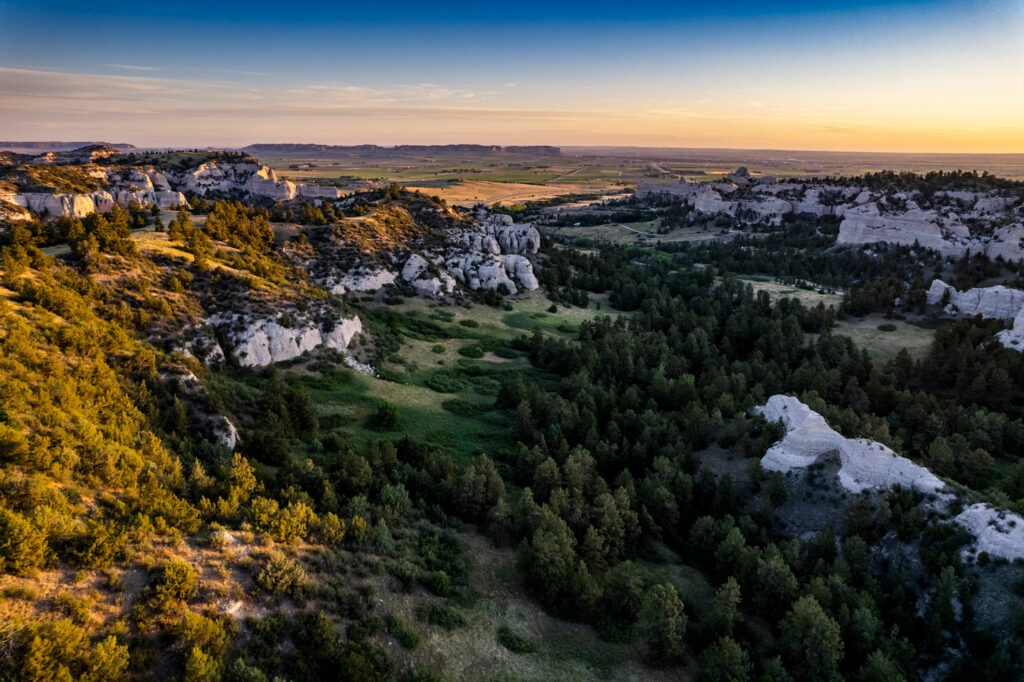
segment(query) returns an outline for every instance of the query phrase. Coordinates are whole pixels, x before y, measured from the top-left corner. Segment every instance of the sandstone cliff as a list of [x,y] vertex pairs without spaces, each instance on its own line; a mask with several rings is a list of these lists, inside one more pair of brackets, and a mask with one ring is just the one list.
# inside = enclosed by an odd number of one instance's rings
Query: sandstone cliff
[[841,220],[837,243],[858,245],[883,242],[910,245],[918,244],[956,258],[969,251],[1012,260],[1024,258],[1024,205],[1017,190],[942,191],[929,195],[830,182],[760,182],[742,168],[725,177],[726,182],[694,183],[683,179],[675,183],[661,184],[640,182],[637,189],[637,198],[659,195],[673,196],[704,214],[724,214],[748,221],[779,224],[786,213],[838,216]]

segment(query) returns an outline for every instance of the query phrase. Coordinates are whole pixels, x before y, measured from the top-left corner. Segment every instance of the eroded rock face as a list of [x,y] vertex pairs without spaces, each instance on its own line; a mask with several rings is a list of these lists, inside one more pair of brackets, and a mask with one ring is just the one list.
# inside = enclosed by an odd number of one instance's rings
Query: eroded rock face
[[531,223],[515,224],[510,216],[503,214],[494,214],[482,218],[481,223],[484,233],[493,236],[503,253],[510,254],[529,255],[536,254],[540,247],[540,235]]
[[514,224],[507,215],[491,215],[482,210],[475,212],[473,222],[460,221],[409,238],[404,245],[369,259],[356,249],[351,249],[339,235],[312,235],[313,258],[302,261],[317,281],[334,294],[377,291],[390,285],[408,285],[420,296],[436,298],[453,294],[460,283],[470,289],[507,289],[510,294],[536,289],[539,285],[530,256],[536,254],[540,243],[540,235],[532,224]]
[[222,415],[214,421],[212,428],[213,435],[219,443],[230,449],[234,449],[238,442],[239,436],[237,429],[230,419]]
[[[928,197],[915,193],[875,191],[862,187],[828,183],[764,182],[741,169],[725,177],[726,182],[694,183],[683,179],[676,183],[660,184],[642,182],[638,184],[637,197],[668,195],[679,199],[701,213],[730,215],[748,221],[763,221],[777,225],[788,212],[820,216],[833,215],[841,218],[837,244],[867,244],[885,242],[911,246],[915,243],[957,258],[968,251],[1011,260],[1024,258],[1024,207],[1018,197],[995,190],[940,192]],[[980,229],[975,236],[964,221],[972,222]]]
[[225,331],[233,344],[234,354],[243,366],[258,367],[293,359],[309,351],[322,347],[344,351],[354,336],[363,330],[359,317],[343,318],[330,325],[320,325],[307,318],[301,318],[286,325],[279,319],[238,320],[238,316],[217,316],[209,320],[210,324]]
[[787,429],[784,438],[769,449],[761,461],[765,470],[786,472],[806,468],[828,453],[837,452],[841,462],[839,481],[844,488],[855,493],[867,490],[885,490],[897,484],[925,492],[935,492],[944,488],[945,484],[925,468],[897,455],[883,444],[863,439],[848,439],[829,427],[823,417],[792,396],[776,395],[771,397],[760,411],[769,422],[781,420]]
[[974,288],[961,292],[940,280],[933,280],[925,298],[929,305],[940,305],[948,292],[948,301],[944,311],[948,313],[968,316],[981,315],[985,318],[995,318],[1010,319],[1015,318],[1024,306],[1024,290],[1014,289],[1000,286]]
[[[841,464],[838,480],[845,489],[857,493],[869,490],[885,490],[897,484],[935,495],[931,504],[938,509],[948,509],[955,498],[946,488],[945,484],[927,469],[897,455],[884,445],[863,439],[847,439],[829,427],[822,416],[792,396],[774,395],[763,407],[754,409],[772,423],[781,419],[786,428],[786,436],[767,451],[761,462],[765,470],[786,472],[806,468],[828,453],[838,453]],[[974,544],[963,551],[967,557],[979,551],[1011,560],[1024,557],[1024,518],[1011,512],[978,503],[965,508],[953,521],[967,529],[975,538]]]
[[985,318],[998,319],[1013,319],[1013,325],[1011,329],[999,332],[996,337],[1002,345],[1013,350],[1024,351],[1024,291],[999,285],[991,287],[975,288],[961,292],[939,280],[933,280],[926,296],[927,304],[938,305],[948,296],[948,302],[944,309],[945,313],[971,316],[980,315]]

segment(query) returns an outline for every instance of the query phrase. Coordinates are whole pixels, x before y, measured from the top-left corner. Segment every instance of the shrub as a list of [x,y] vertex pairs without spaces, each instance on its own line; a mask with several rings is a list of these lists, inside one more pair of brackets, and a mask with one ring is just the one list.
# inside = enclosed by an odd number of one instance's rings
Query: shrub
[[416,565],[408,561],[404,561],[397,564],[392,571],[393,575],[398,579],[401,584],[404,591],[411,591],[413,587],[420,578],[421,574],[420,568]]
[[484,351],[478,342],[461,347],[458,351],[459,354],[465,357],[473,359],[478,359],[483,357]]
[[459,374],[457,370],[447,369],[433,372],[425,382],[426,387],[440,393],[457,393],[467,388],[468,382]]
[[164,604],[168,604],[178,601],[187,601],[196,595],[198,588],[198,579],[194,568],[189,563],[182,561],[172,561],[165,566],[156,586],[155,593],[157,600]]
[[185,645],[185,650],[189,650],[193,647],[197,647],[206,653],[219,657],[227,650],[229,639],[228,622],[223,620],[210,618],[190,610],[186,612],[174,630],[178,640]]
[[69,616],[76,625],[83,626],[87,624],[90,618],[89,605],[85,600],[78,598],[66,591],[62,591],[56,597],[55,601],[57,606],[65,615]]
[[45,535],[17,512],[0,509],[0,572],[7,572],[25,575],[30,574],[45,563],[49,549]]
[[461,416],[473,416],[481,414],[491,409],[491,407],[485,404],[474,403],[470,401],[458,398],[443,401],[440,406],[446,411]]
[[440,344],[435,344],[431,349],[433,353],[438,354],[443,354],[447,351],[444,346]]
[[400,617],[393,613],[388,616],[387,623],[389,632],[392,634],[402,647],[412,650],[416,648],[421,642],[421,636],[407,625]]
[[428,579],[428,588],[435,594],[442,597],[447,596],[450,590],[450,581],[449,576],[443,571],[439,570],[433,572]]
[[393,403],[387,401],[383,401],[379,405],[374,420],[375,424],[379,429],[392,430],[399,428],[400,420],[397,406]]
[[447,630],[452,630],[458,627],[464,626],[466,622],[465,616],[459,612],[455,610],[440,604],[425,603],[418,606],[415,611],[417,620],[441,627]]
[[507,625],[501,625],[497,631],[497,642],[514,653],[531,653],[537,650],[535,643],[523,636],[515,632]]
[[473,319],[465,318],[460,320],[459,319],[459,324],[465,327],[470,328],[475,328],[479,327],[479,323]]
[[893,332],[897,330],[896,325],[889,323],[885,323],[878,325],[877,329],[884,332]]
[[298,599],[302,594],[306,581],[306,575],[302,566],[295,561],[275,552],[271,555],[258,574],[256,580],[257,584],[272,595],[279,596],[287,594]]

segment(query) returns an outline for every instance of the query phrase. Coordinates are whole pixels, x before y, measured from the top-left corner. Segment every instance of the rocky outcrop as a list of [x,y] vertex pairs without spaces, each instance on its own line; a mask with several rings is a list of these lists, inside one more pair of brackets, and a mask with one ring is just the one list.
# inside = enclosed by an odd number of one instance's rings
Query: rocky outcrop
[[997,509],[985,504],[980,503],[969,506],[953,520],[965,528],[976,538],[975,549],[978,553],[984,552],[993,557],[1002,557],[1010,560],[1024,558],[1024,518],[1007,510]]
[[233,344],[233,352],[243,366],[258,367],[293,359],[309,351],[322,347],[340,351],[344,351],[356,334],[362,331],[361,320],[355,316],[341,319],[331,324],[319,324],[308,318],[291,319],[286,321],[281,319],[247,319],[239,315],[226,316],[220,315],[207,320],[210,324],[223,331]]
[[234,449],[238,442],[239,438],[239,432],[231,420],[223,415],[219,415],[214,420],[212,426],[212,432],[217,441],[229,449]]
[[997,334],[997,338],[1004,347],[1014,350],[1020,351],[1024,351],[1024,308],[1022,308],[1014,318],[1012,329],[1002,331]]
[[945,191],[926,197],[918,193],[892,192],[834,183],[760,182],[742,168],[725,176],[725,182],[695,183],[684,180],[666,184],[639,182],[636,195],[640,199],[655,195],[672,196],[703,214],[725,214],[745,221],[779,224],[785,214],[833,215],[842,218],[837,243],[855,245],[886,242],[911,246],[915,244],[938,251],[946,256],[959,257],[968,251],[1011,260],[1024,258],[1024,208],[1020,199],[1011,191]]
[[991,287],[975,288],[962,292],[939,280],[934,280],[926,295],[926,300],[929,305],[941,305],[943,301],[947,301],[943,311],[949,314],[970,316],[979,315],[985,318],[996,319],[1013,319],[1013,325],[1011,329],[999,332],[996,337],[1003,346],[1013,350],[1024,351],[1024,290],[1014,289],[999,285]]
[[[349,244],[342,234],[324,230],[309,232],[313,257],[303,256],[303,264],[320,284],[336,295],[378,291],[391,285],[410,288],[421,296],[437,298],[455,294],[460,284],[469,289],[506,289],[509,294],[537,289],[539,285],[531,258],[539,250],[540,236],[532,224],[515,224],[509,216],[478,210],[469,221],[462,216],[450,216],[427,230],[411,231],[402,245],[368,257],[363,246],[357,248]],[[430,221],[441,217],[435,212],[431,212]]]
[[[857,493],[872,490],[886,490],[897,484],[927,493],[935,493],[931,503],[934,509],[948,510],[955,499],[947,490],[945,484],[927,469],[897,455],[884,445],[863,439],[847,439],[830,428],[822,417],[793,396],[775,395],[768,400],[765,406],[754,410],[771,422],[782,421],[786,429],[785,437],[768,450],[760,462],[765,470],[786,472],[807,468],[830,453],[838,454],[841,465],[838,476],[841,485],[847,490]],[[985,552],[991,556],[1011,559],[1024,558],[1024,520],[1019,515],[981,503],[970,505],[952,520],[968,530],[976,541],[964,551],[965,556]]]
[[760,462],[765,470],[786,472],[809,467],[828,453],[837,452],[841,463],[838,476],[841,485],[847,490],[857,493],[867,490],[885,490],[897,484],[925,492],[935,492],[944,488],[945,484],[925,468],[897,455],[885,445],[864,439],[848,439],[829,427],[823,417],[792,396],[773,395],[763,407],[756,410],[770,422],[782,421],[787,431],[783,439],[770,448]]
[[515,224],[510,216],[503,214],[477,214],[484,233],[493,237],[503,253],[511,254],[528,255],[536,254],[540,247],[540,234],[531,223]]
[[946,299],[945,313],[969,316],[980,315],[985,318],[1014,319],[1024,306],[1024,290],[1014,289],[999,285],[991,287],[973,288],[962,292],[936,278],[932,283],[926,295],[926,300],[929,305],[939,305]]

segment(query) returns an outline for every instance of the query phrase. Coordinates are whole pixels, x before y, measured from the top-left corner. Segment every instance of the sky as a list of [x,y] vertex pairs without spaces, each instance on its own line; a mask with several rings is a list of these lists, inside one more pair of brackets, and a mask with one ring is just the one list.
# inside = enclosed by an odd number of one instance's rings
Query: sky
[[0,0],[0,140],[100,140],[148,146],[239,146],[259,142],[311,142],[327,144],[503,144],[609,145],[914,152],[1024,153],[1024,0],[890,2],[854,1],[581,2],[576,0],[506,3],[452,1],[367,3],[325,2],[159,2],[103,3]]

